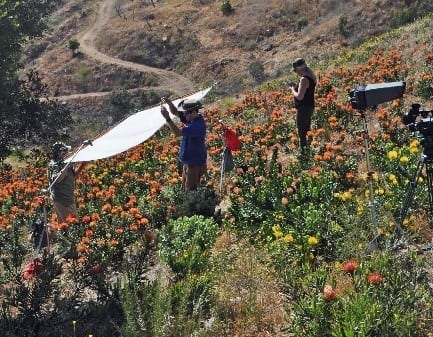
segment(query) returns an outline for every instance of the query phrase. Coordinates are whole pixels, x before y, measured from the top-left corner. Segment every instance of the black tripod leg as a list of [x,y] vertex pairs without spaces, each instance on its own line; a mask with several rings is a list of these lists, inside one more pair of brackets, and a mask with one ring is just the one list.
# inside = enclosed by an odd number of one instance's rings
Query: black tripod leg
[[[426,167],[426,171],[428,188],[429,208],[429,221],[432,221],[433,217],[433,169],[430,165],[432,164],[427,162]],[[431,251],[433,248],[433,240],[431,243],[422,248],[422,251]]]
[[429,215],[430,219],[428,220],[432,221],[433,209],[433,169],[430,164],[431,163],[427,163],[426,165],[426,169],[427,183],[428,189],[429,209]]
[[423,167],[424,161],[423,157],[419,160],[416,172],[412,180],[410,181],[408,189],[406,193],[404,201],[401,209],[399,213],[398,220],[394,232],[394,237],[398,237],[402,234],[403,228],[403,223],[407,215],[407,213],[412,202],[414,197],[415,190],[418,184],[418,180],[421,175]]

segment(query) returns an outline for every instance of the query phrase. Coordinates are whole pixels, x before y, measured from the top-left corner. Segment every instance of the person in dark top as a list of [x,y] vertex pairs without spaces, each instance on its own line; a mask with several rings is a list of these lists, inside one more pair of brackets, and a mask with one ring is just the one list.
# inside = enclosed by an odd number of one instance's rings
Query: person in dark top
[[77,211],[74,193],[76,176],[81,172],[84,167],[84,162],[82,163],[75,169],[73,165],[64,163],[64,159],[71,147],[61,142],[57,142],[53,144],[51,151],[52,158],[48,165],[48,177],[50,186],[49,190],[57,217],[58,223],[66,222],[67,217],[70,216],[77,217]]
[[299,143],[302,152],[304,150],[309,146],[307,138],[307,134],[311,127],[311,121],[315,104],[314,94],[315,96],[315,89],[317,82],[317,78],[313,71],[308,66],[304,59],[298,58],[292,63],[293,70],[300,78],[299,84],[290,86],[290,88],[294,96],[295,106],[297,110],[296,119],[297,130],[298,130]]
[[200,184],[201,179],[206,172],[207,152],[205,141],[206,133],[207,129],[205,121],[199,110],[203,106],[199,100],[187,99],[180,102],[177,108],[170,99],[164,96],[161,100],[163,104],[167,104],[171,113],[179,118],[184,123],[184,127],[179,128],[170,117],[169,112],[161,105],[161,114],[166,120],[168,125],[174,134],[178,137],[182,136],[181,144],[179,153],[179,157],[183,165],[183,170],[182,177],[183,187],[185,191],[196,190]]

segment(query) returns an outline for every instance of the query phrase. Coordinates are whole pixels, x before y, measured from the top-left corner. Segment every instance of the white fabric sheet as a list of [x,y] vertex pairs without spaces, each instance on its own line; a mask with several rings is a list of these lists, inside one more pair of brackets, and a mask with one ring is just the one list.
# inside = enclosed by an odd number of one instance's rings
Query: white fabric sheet
[[[65,162],[79,162],[95,160],[106,158],[117,154],[127,150],[143,142],[149,138],[165,124],[165,120],[160,111],[160,106],[156,106],[151,108],[138,112],[129,117],[101,136],[91,142],[93,145],[81,145],[82,148],[77,150],[73,155],[65,160]],[[199,91],[191,95],[173,101],[176,107],[181,100],[190,98],[200,100],[209,92],[212,87]]]

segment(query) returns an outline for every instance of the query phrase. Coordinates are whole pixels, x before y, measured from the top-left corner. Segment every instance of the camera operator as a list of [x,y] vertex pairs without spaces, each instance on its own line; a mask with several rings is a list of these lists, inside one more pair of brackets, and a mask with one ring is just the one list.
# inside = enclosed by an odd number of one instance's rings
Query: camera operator
[[59,223],[65,222],[68,216],[77,216],[77,211],[74,193],[75,187],[75,179],[80,173],[84,167],[84,161],[75,169],[71,163],[65,164],[64,159],[71,147],[61,142],[57,142],[52,145],[51,152],[52,158],[48,165],[48,176],[50,187],[51,185],[50,191],[54,207]]
[[292,84],[289,86],[294,96],[295,106],[297,110],[296,119],[297,131],[298,129],[299,144],[302,152],[304,152],[309,146],[307,139],[307,134],[311,127],[312,115],[314,111],[315,101],[314,97],[316,84],[317,84],[317,78],[313,71],[308,66],[304,59],[298,58],[292,63],[293,70],[300,78],[298,86]]
[[200,101],[191,99],[187,99],[180,102],[177,109],[172,101],[166,97],[162,97],[161,101],[168,105],[171,113],[178,117],[184,123],[185,127],[179,128],[170,117],[168,111],[161,105],[161,114],[166,120],[168,125],[174,134],[178,137],[182,136],[179,158],[183,164],[183,168],[182,177],[183,187],[185,191],[196,190],[200,184],[200,181],[206,170],[207,151],[205,143],[206,130],[207,128],[203,116],[198,112],[202,105]]

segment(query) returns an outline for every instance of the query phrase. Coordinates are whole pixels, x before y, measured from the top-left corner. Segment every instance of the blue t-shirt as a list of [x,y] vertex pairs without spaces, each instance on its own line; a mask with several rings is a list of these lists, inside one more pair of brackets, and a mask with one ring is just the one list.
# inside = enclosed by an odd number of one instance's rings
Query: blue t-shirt
[[194,166],[201,166],[206,164],[207,155],[207,151],[205,143],[206,129],[206,125],[204,119],[202,115],[198,115],[195,119],[188,123],[185,119],[181,118],[181,120],[187,125],[182,128],[182,139],[180,148],[179,157],[183,164]]

